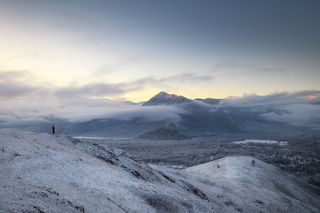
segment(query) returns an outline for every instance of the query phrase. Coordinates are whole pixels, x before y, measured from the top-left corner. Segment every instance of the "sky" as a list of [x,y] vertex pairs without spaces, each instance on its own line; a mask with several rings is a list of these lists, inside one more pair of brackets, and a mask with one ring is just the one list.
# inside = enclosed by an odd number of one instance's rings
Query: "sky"
[[83,104],[98,105],[124,101],[144,101],[161,91],[183,95],[192,98],[223,98],[247,94],[268,95],[274,93],[320,90],[320,12],[320,2],[316,0],[301,1],[255,0],[169,0],[154,1],[138,0],[70,0],[66,1],[58,0],[53,1],[43,0],[0,0],[0,102],[7,103],[5,107],[16,106],[33,109],[44,102],[50,107],[64,107],[66,103],[77,105]]

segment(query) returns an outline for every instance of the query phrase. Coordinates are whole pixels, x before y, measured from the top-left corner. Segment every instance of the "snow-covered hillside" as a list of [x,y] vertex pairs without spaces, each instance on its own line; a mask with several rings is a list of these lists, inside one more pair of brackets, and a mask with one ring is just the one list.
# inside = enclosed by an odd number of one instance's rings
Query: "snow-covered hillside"
[[257,160],[255,168],[250,165],[251,158],[243,157],[226,158],[221,160],[189,168],[183,171],[171,170],[156,166],[152,167],[129,157],[122,150],[113,150],[104,145],[87,142],[65,136],[57,136],[12,130],[0,130],[0,212],[227,212],[253,212],[277,210],[291,212],[317,212],[319,208],[319,197],[291,178],[269,165]]
[[[277,168],[273,166],[251,157],[241,156],[237,157],[228,157],[207,163],[185,169],[183,173],[189,177],[191,176],[196,177],[197,183],[195,185],[210,197],[217,197],[227,205],[221,207],[226,211],[234,209],[239,211],[252,212],[319,212],[320,208],[320,203],[319,196],[309,192],[312,189],[301,183],[296,179],[287,175]],[[209,189],[208,186],[213,185]]]

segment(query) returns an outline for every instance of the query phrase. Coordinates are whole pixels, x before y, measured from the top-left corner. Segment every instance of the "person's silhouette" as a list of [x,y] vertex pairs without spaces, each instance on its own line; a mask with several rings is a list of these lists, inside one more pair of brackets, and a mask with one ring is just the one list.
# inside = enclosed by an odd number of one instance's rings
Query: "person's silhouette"
[[52,134],[55,134],[55,126],[56,125],[52,124]]
[[257,162],[253,159],[252,158],[251,165],[252,166],[254,167],[256,163]]

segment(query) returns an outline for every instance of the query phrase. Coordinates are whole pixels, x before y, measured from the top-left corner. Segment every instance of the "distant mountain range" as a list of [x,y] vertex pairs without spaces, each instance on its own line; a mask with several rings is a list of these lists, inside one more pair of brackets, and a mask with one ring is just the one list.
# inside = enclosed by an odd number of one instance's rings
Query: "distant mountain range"
[[[224,99],[214,99],[210,98],[193,100],[182,96],[161,92],[142,104],[141,108],[146,109],[156,107],[162,107],[170,112],[173,107],[182,111],[174,112],[180,119],[174,120],[167,118],[153,120],[142,116],[138,114],[131,119],[104,118],[91,120],[90,121],[73,123],[64,130],[64,133],[72,135],[93,136],[124,137],[138,137],[148,139],[177,139],[202,136],[207,136],[224,133],[239,133],[262,132],[270,132],[291,131],[295,128],[283,123],[272,122],[265,119],[251,109],[228,106],[218,106]],[[153,116],[158,116],[156,111]]]
[[[223,104],[225,99],[215,99],[211,98],[201,99],[191,99],[181,96],[160,92],[149,100],[139,105],[133,105],[136,107],[131,110],[122,112],[112,116],[107,116],[92,120],[71,122],[64,119],[54,118],[47,119],[48,123],[29,125],[16,126],[20,129],[25,129],[40,132],[46,132],[50,131],[51,122],[56,124],[58,132],[74,136],[124,137],[136,137],[148,139],[179,139],[203,136],[210,136],[220,134],[256,133],[254,134],[265,133],[263,134],[282,132],[297,133],[303,129],[281,122],[276,122],[265,119],[257,108],[251,107],[242,107]],[[268,110],[273,113],[282,113],[269,108]]]

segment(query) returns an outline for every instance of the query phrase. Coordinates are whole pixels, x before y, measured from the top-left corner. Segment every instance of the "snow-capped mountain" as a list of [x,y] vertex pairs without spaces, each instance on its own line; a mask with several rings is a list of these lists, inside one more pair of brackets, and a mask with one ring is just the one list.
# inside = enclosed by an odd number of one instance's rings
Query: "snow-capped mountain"
[[188,103],[192,102],[192,100],[187,98],[183,96],[179,96],[174,94],[169,94],[165,92],[161,91],[163,92],[161,92],[154,96],[149,100],[142,105],[144,106],[148,106],[165,105],[180,104],[184,103]]

